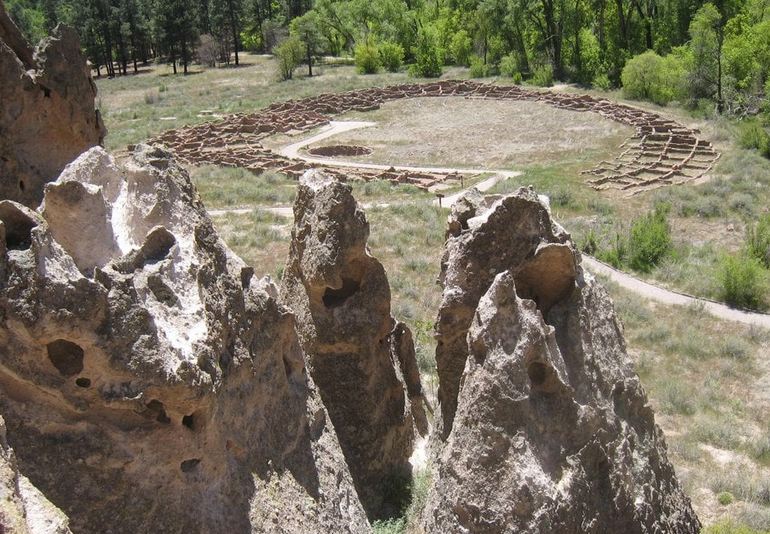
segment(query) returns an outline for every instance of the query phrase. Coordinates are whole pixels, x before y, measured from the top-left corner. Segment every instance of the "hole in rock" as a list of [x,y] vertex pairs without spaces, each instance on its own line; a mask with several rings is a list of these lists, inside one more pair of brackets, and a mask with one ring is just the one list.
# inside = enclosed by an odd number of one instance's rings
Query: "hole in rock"
[[48,358],[61,375],[69,377],[79,374],[83,371],[83,363],[84,351],[80,346],[72,342],[62,339],[58,339],[48,344],[47,347]]
[[200,463],[200,459],[195,458],[193,459],[189,459],[184,461],[180,463],[180,468],[183,472],[188,473],[193,471],[197,468]]
[[41,87],[45,97],[47,98],[51,98],[51,90],[45,87]]
[[32,239],[31,233],[33,228],[37,227],[37,222],[12,203],[9,202],[0,204],[0,219],[5,226],[6,236],[6,245],[8,249],[15,250],[24,250],[30,247]]
[[527,370],[528,376],[532,384],[536,386],[540,386],[544,384],[547,376],[547,368],[545,364],[538,362],[533,362],[527,366]]
[[343,277],[343,284],[341,288],[337,289],[331,288],[327,288],[323,296],[323,303],[328,308],[338,307],[345,303],[345,301],[357,292],[360,288],[360,283],[353,279]]
[[183,416],[182,420],[182,424],[191,430],[195,430],[196,428],[196,423],[194,414],[189,414],[191,415],[187,415]]
[[91,385],[91,380],[87,378],[83,377],[79,377],[75,382],[78,387],[85,388],[89,388]]
[[176,243],[176,239],[173,234],[164,227],[160,226],[153,229],[147,235],[141,248],[141,252],[145,263],[154,263],[163,260],[169,253],[171,249]]
[[18,185],[21,192],[24,192],[25,190],[25,184],[23,180],[20,180]]
[[155,419],[159,423],[167,424],[171,422],[171,421],[166,412],[163,403],[157,400],[152,400],[146,404],[147,410],[146,415],[150,417]]

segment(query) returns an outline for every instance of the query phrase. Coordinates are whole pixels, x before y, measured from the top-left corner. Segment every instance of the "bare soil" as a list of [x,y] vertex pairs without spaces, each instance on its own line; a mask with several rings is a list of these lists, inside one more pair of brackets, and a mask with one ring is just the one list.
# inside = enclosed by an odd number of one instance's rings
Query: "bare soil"
[[462,97],[434,97],[415,99],[405,99],[384,103],[379,110],[345,115],[342,119],[351,118],[376,122],[377,126],[343,133],[317,145],[318,147],[335,144],[365,145],[373,150],[371,154],[350,159],[368,163],[426,166],[433,165],[484,168],[519,168],[524,165],[547,163],[559,160],[591,157],[593,161],[611,158],[617,154],[619,145],[634,134],[634,128],[591,113],[559,109],[544,103],[523,101],[466,99]]

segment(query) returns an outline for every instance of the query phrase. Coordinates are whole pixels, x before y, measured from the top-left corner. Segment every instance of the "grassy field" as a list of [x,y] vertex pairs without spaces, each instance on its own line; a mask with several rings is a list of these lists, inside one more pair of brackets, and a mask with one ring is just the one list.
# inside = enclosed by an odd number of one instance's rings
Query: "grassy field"
[[[670,457],[710,533],[770,531],[770,425],[765,414],[770,410],[770,333],[714,320],[698,308],[671,308],[649,302],[608,284],[625,327],[629,349],[668,440]],[[496,141],[497,151],[525,142],[528,134],[540,140],[521,165],[499,153],[501,164],[523,172],[522,176],[498,184],[492,192],[505,193],[526,184],[550,196],[554,215],[581,244],[591,232],[606,245],[635,218],[661,203],[668,204],[675,251],[646,276],[666,285],[709,297],[718,294],[714,274],[720,254],[742,248],[746,226],[770,206],[770,163],[752,152],[736,147],[733,122],[695,117],[682,110],[643,105],[698,128],[724,155],[707,183],[661,189],[628,199],[587,188],[579,172],[595,163],[596,150],[610,151],[615,140],[610,134],[558,158],[550,157],[547,132],[532,132],[536,124],[529,120],[519,132],[496,116],[489,118],[517,138]],[[98,81],[110,148],[118,149],[172,127],[203,121],[200,112],[208,109],[220,114],[253,110],[273,101],[373,85],[400,83],[408,79],[405,74],[357,76],[351,67],[325,67],[321,76],[276,83],[272,59],[249,55],[243,68],[207,70],[190,76],[169,76],[167,66],[158,67],[138,76]],[[441,295],[437,282],[447,212],[429,204],[434,196],[412,187],[382,183],[353,183],[355,196],[365,206],[371,226],[370,250],[386,266],[392,290],[394,316],[409,323],[415,333],[419,362],[430,391],[435,389],[432,328]],[[276,174],[257,176],[242,170],[202,167],[190,171],[208,208],[253,207],[252,213],[216,215],[215,223],[228,244],[260,273],[280,278],[288,250],[291,220],[258,207],[291,205],[296,182]],[[378,112],[356,115],[358,119],[384,121],[388,126],[372,132],[351,132],[349,142],[379,143],[379,157],[399,154],[400,146],[387,147],[388,130],[401,128],[397,108],[384,107]],[[421,132],[419,121],[410,125],[408,136],[417,140],[427,135],[432,146],[418,148],[422,163],[447,152],[440,133],[428,123]],[[445,77],[468,77],[465,71],[453,70]],[[288,137],[274,138],[276,145],[290,142]],[[438,117],[435,123],[449,125],[450,119]],[[452,156],[464,159],[450,145]],[[466,142],[467,153],[476,149]]]

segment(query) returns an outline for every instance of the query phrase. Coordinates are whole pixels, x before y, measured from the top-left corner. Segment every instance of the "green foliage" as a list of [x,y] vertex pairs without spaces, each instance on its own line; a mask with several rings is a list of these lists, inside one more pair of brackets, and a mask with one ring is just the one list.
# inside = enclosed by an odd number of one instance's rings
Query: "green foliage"
[[696,100],[700,98],[712,98],[716,95],[718,80],[718,67],[721,51],[719,41],[718,28],[721,21],[721,15],[716,7],[710,3],[706,3],[698,10],[690,24],[689,31],[691,37],[690,46],[692,53],[692,67],[689,74],[689,90],[691,99]]
[[741,124],[739,128],[739,142],[742,147],[748,149],[756,149],[759,153],[765,157],[770,158],[770,135],[758,120],[750,120]]
[[305,47],[301,40],[296,35],[288,38],[274,48],[273,52],[276,58],[278,65],[278,72],[281,80],[290,80],[293,76],[294,69],[300,64],[305,54]]
[[705,534],[768,534],[768,530],[757,530],[747,525],[741,523],[737,523],[730,519],[725,519],[705,528],[703,532]]
[[379,45],[379,54],[381,63],[386,70],[390,72],[398,72],[402,65],[404,57],[404,50],[402,46],[396,43],[388,42],[384,42]]
[[509,54],[501,58],[499,65],[499,71],[502,76],[513,77],[518,74],[520,78],[520,73],[518,69],[518,63],[517,59],[514,54]]
[[770,214],[765,214],[759,220],[756,225],[751,225],[747,227],[746,244],[748,254],[763,264],[766,268],[770,268]]
[[469,73],[472,78],[480,78],[487,77],[491,75],[491,67],[489,64],[485,64],[482,58],[478,56],[472,55],[470,61],[470,66]]
[[360,74],[373,74],[377,73],[381,66],[380,54],[377,46],[370,42],[365,42],[357,44],[354,50],[354,54],[356,69]]
[[667,209],[657,207],[654,211],[634,221],[630,231],[628,262],[630,267],[641,272],[649,272],[665,256],[672,250],[671,232],[667,217]]
[[599,89],[605,91],[611,90],[612,85],[610,80],[606,73],[598,73],[594,78],[591,83],[591,84],[595,89]]
[[461,66],[469,66],[473,47],[473,42],[467,31],[463,29],[455,33],[452,37],[449,49],[455,64]]
[[372,528],[373,534],[404,534],[406,531],[406,520],[403,516],[398,518],[396,518],[385,520],[377,520],[372,523]]
[[733,306],[746,309],[759,309],[764,307],[764,297],[766,289],[766,273],[758,259],[743,253],[728,255],[723,255],[719,263],[717,274],[720,292],[720,299]]
[[679,100],[684,96],[684,92],[686,71],[681,57],[672,53],[664,58],[652,51],[648,51],[629,60],[623,70],[621,76],[624,93],[627,97],[631,98],[651,101],[660,105],[664,105],[674,100]]
[[533,85],[541,87],[549,87],[553,85],[553,72],[550,66],[544,65],[536,68],[530,81]]
[[417,43],[413,50],[415,62],[410,68],[410,73],[414,76],[430,78],[440,76],[442,72],[443,58],[443,53],[439,46],[436,31],[430,27],[422,26],[419,31],[417,38]]

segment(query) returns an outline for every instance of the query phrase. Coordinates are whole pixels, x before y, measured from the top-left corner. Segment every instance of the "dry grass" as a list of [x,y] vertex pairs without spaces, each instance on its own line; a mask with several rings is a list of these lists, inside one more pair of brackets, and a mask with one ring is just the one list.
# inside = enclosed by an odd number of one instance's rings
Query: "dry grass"
[[340,118],[377,122],[376,126],[350,131],[325,140],[316,146],[342,144],[367,146],[373,150],[372,155],[350,158],[355,161],[383,164],[397,162],[402,165],[497,169],[509,170],[556,161],[564,163],[577,159],[595,161],[614,158],[620,144],[634,132],[632,128],[594,114],[558,109],[543,103],[468,99],[460,97],[406,99],[385,103],[379,110],[365,113],[350,113]]
[[[438,98],[435,102],[402,101],[356,118],[384,121],[382,127],[350,133],[348,141],[371,146],[382,159],[416,157],[420,164],[444,166],[478,161],[491,167],[507,165],[526,172],[521,177],[499,184],[493,192],[503,193],[530,184],[551,196],[554,215],[579,240],[591,229],[609,233],[661,200],[672,205],[673,236],[683,252],[650,275],[677,287],[703,293],[716,254],[726,246],[735,249],[743,238],[744,224],[770,204],[770,163],[733,146],[728,122],[696,119],[684,112],[643,105],[699,128],[726,155],[713,173],[716,179],[704,185],[669,188],[628,199],[592,191],[578,172],[603,157],[601,150],[614,155],[614,132],[599,140],[568,133],[552,134],[533,118],[510,120],[512,104],[461,100],[453,117]],[[713,320],[698,309],[657,306],[610,286],[625,326],[629,349],[667,438],[670,456],[701,517],[713,533],[740,532],[735,525],[742,523],[758,530],[770,530],[770,426],[765,415],[770,407],[770,365],[766,357],[770,344],[767,332]],[[108,147],[121,147],[178,125],[202,121],[199,111],[209,109],[221,114],[256,109],[273,101],[359,87],[403,82],[404,75],[357,76],[351,67],[327,68],[322,77],[275,83],[271,59],[248,57],[249,66],[239,69],[217,69],[190,76],[167,76],[163,66],[146,75],[98,81],[109,127]],[[446,213],[428,205],[432,196],[409,187],[374,183],[353,185],[358,200],[373,205],[366,211],[371,224],[370,251],[385,264],[391,283],[394,314],[415,330],[421,367],[431,383],[434,348],[432,326],[442,293],[435,282],[438,273]],[[216,217],[215,224],[228,244],[261,274],[280,276],[288,253],[290,221],[264,212]],[[207,207],[289,204],[294,195],[295,183],[277,176],[256,177],[242,171],[205,167],[192,172]],[[606,127],[597,116],[582,114],[575,121],[588,121],[592,132]],[[558,158],[531,140],[562,147]],[[555,129],[562,120],[555,114],[546,118]],[[445,77],[465,77],[465,71],[453,71]],[[345,140],[341,136],[328,141],[335,144]],[[287,140],[277,137],[270,141],[280,144]],[[177,117],[163,122],[159,117]]]

